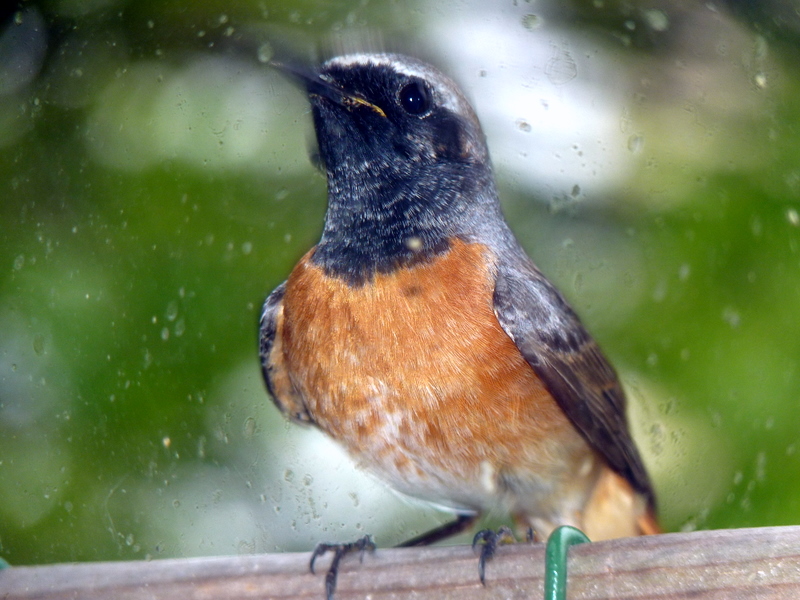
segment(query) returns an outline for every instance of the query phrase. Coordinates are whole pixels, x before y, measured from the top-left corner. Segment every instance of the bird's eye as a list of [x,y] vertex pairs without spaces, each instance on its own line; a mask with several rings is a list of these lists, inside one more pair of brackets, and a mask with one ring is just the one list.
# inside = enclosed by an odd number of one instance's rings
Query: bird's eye
[[432,103],[431,95],[427,86],[421,80],[413,80],[401,88],[398,93],[398,100],[403,109],[409,114],[417,116],[422,116],[430,111]]

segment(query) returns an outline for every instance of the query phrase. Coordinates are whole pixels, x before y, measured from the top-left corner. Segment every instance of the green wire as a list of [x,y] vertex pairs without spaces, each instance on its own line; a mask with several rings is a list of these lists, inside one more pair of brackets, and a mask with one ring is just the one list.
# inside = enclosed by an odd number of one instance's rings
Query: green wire
[[570,526],[561,526],[552,532],[548,539],[546,548],[545,569],[544,600],[566,600],[567,574],[567,556],[569,548],[574,545],[585,543],[590,541],[586,535],[578,529]]

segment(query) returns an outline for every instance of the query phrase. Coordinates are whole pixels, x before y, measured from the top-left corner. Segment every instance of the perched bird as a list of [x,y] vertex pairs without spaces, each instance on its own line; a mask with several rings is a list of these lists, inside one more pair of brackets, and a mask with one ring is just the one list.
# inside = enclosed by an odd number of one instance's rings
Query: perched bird
[[321,238],[266,300],[260,326],[260,353],[266,385],[277,406],[293,421],[315,425],[343,446],[357,463],[403,493],[453,510],[456,521],[410,541],[408,545],[430,543],[469,526],[482,512],[503,510],[522,528],[543,539],[559,524],[575,525],[596,540],[657,532],[654,490],[628,428],[623,392],[614,370],[565,300],[520,247],[502,215],[484,135],[473,109],[454,82],[424,62],[396,54],[353,54],[332,58],[315,69],[281,65],[306,87],[311,106],[321,162],[328,180],[328,206]]

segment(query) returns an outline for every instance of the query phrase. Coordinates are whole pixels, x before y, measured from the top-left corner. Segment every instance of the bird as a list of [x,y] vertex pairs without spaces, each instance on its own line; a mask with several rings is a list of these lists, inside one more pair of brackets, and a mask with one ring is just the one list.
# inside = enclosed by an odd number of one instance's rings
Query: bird
[[[579,527],[593,540],[659,533],[655,492],[627,422],[625,396],[616,371],[563,296],[535,265],[515,237],[503,216],[485,137],[475,111],[456,83],[430,64],[403,54],[357,52],[336,56],[314,66],[277,62],[273,63],[304,88],[311,106],[320,167],[326,176],[328,201],[321,237],[266,300],[260,322],[260,358],[267,389],[278,408],[293,422],[317,427],[342,446],[359,467],[375,475],[397,491],[453,512],[455,520],[400,545],[431,544],[473,525],[481,514],[499,511],[510,516],[518,528],[542,540],[561,524]],[[340,546],[328,577],[328,597],[332,597],[339,558],[345,552],[375,547],[367,540]],[[312,555],[313,559],[334,546],[323,543]]]

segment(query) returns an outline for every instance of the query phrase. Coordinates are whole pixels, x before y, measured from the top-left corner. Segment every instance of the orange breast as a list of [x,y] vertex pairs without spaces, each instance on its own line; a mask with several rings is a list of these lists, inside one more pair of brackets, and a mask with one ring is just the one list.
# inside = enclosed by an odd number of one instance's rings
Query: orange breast
[[572,474],[591,452],[498,322],[493,311],[493,255],[485,246],[454,241],[449,251],[431,261],[379,275],[363,286],[352,287],[342,280],[326,276],[306,255],[290,275],[284,298],[283,356],[289,378],[317,424],[348,449],[355,459],[405,493],[458,507],[483,509],[511,487],[549,487]]

